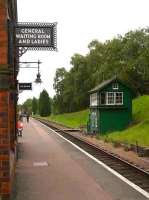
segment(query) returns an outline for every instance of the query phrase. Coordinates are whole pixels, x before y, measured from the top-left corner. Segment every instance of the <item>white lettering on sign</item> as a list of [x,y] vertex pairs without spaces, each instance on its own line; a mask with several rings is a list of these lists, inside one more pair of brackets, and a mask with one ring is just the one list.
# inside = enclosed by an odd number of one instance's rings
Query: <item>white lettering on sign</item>
[[50,42],[46,39],[19,39],[18,42],[20,44],[35,44],[33,45],[41,44],[48,45],[49,43]]
[[27,46],[50,46],[51,44],[51,34],[50,30],[45,28],[46,29],[42,28],[18,28],[20,29],[16,29],[16,38],[18,46],[22,46],[20,45]]
[[32,29],[24,28],[26,29],[21,29],[21,33],[32,33],[45,34],[44,30],[42,29],[35,28],[37,29],[33,28]]
[[30,34],[16,34],[16,38],[21,39],[28,39],[26,38],[31,39],[37,39],[35,38],[44,39],[49,39],[52,37],[49,35],[44,35],[40,34],[42,35]]
[[42,35],[38,35],[37,34],[38,38],[41,38],[48,39],[52,37],[49,35],[44,35],[40,34]]

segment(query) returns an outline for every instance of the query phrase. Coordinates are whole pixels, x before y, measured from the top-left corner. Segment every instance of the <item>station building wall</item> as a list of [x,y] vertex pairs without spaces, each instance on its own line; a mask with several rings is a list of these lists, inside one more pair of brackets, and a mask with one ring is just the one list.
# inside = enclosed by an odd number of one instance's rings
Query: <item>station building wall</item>
[[[14,12],[13,10],[15,6],[16,0],[0,0],[0,200],[9,200],[11,195],[12,186],[15,166],[16,144],[16,125],[15,121],[16,115],[16,105],[15,94],[16,90],[14,86],[15,84],[16,78],[14,74],[14,58],[10,64],[9,60],[9,36],[8,21],[12,17]],[[8,14],[11,12],[11,15]]]

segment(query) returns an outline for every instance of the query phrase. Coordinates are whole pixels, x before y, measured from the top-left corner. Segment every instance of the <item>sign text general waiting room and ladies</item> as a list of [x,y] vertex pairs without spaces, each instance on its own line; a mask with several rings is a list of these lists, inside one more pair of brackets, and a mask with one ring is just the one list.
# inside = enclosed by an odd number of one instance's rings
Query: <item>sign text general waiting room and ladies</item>
[[16,45],[17,47],[21,47],[36,48],[36,50],[44,48],[49,48],[53,50],[57,49],[56,48],[56,23],[21,23],[16,25]]

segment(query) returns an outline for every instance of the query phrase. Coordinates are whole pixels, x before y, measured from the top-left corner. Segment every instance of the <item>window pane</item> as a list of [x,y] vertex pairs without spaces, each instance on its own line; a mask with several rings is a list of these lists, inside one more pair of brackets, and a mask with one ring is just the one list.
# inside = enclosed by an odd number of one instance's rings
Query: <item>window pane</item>
[[122,92],[118,92],[114,95],[116,95],[115,98],[115,103],[118,104],[123,104],[123,93]]
[[90,105],[93,106],[97,106],[97,93],[94,93],[90,95]]
[[108,95],[107,98],[107,104],[114,104],[114,93],[110,92],[106,94]]
[[100,95],[100,103],[101,105],[105,105],[106,103],[106,93],[104,92],[103,91]]
[[114,89],[118,89],[118,83],[113,83],[112,88]]

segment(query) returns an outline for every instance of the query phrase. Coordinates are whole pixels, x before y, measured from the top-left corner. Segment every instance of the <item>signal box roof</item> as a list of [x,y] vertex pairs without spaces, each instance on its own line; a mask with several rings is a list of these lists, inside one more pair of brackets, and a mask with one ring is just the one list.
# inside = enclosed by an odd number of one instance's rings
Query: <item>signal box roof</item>
[[119,82],[124,85],[128,88],[131,89],[130,87],[125,84],[119,79],[115,76],[115,77],[112,78],[104,81],[100,84],[96,86],[96,87],[89,91],[89,93],[91,93],[95,92],[100,91],[105,87],[113,82]]

